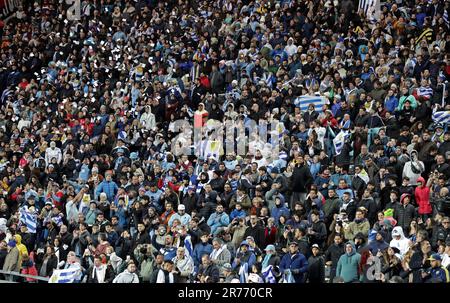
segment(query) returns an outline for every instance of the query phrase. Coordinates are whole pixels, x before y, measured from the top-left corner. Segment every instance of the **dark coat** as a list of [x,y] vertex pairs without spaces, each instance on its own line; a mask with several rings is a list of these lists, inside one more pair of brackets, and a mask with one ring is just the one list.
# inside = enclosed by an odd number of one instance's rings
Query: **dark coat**
[[325,264],[324,257],[322,256],[310,256],[308,260],[308,281],[311,283],[324,283],[325,279]]
[[295,192],[306,193],[308,189],[309,185],[313,184],[313,178],[307,165],[301,165],[303,166],[295,167],[292,176],[292,191]]
[[[110,283],[114,280],[115,276],[114,271],[112,267],[108,265],[106,268],[104,283]],[[86,283],[99,283],[97,279],[97,275],[95,272],[93,277],[94,266],[92,266],[88,269],[87,274],[87,279]]]

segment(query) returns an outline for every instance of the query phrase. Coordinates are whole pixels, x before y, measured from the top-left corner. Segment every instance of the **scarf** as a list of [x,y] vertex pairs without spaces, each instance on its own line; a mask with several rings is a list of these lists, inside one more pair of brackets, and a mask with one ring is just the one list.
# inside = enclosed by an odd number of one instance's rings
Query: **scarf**
[[262,265],[262,267],[263,269],[267,267],[270,264],[268,264],[270,259],[272,255],[273,254],[266,254],[266,255],[263,260]]
[[215,249],[213,250],[210,255],[211,260],[216,260],[219,255],[221,254],[224,249],[224,245],[223,245],[218,249],[217,250]]
[[95,276],[95,273],[97,273],[97,279],[98,283],[104,283],[105,276],[106,272],[106,266],[102,264],[100,267],[95,267],[94,265],[94,269],[92,273],[92,278],[96,277]]

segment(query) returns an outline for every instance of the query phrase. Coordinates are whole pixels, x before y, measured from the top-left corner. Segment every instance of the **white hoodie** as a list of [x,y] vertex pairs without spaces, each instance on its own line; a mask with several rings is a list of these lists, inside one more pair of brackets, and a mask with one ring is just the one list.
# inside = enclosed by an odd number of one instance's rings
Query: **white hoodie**
[[[411,241],[404,236],[404,233],[402,227],[398,226],[396,226],[392,231],[392,238],[393,238],[390,243],[390,247],[395,247],[399,249],[400,253],[403,257],[409,250]],[[394,235],[399,235],[402,237],[398,240],[394,239]]]

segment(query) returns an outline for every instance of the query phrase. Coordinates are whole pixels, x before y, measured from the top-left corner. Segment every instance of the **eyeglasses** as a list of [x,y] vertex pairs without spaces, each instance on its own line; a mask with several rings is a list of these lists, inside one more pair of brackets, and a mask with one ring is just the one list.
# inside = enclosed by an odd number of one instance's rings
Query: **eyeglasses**
[[450,224],[450,222],[448,221],[446,221],[441,223],[445,224]]

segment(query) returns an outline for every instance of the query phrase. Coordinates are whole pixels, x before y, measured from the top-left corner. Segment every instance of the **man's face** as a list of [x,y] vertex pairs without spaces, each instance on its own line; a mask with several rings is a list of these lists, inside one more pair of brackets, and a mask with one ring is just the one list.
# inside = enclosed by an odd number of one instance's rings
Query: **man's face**
[[298,246],[294,244],[292,244],[289,246],[289,250],[291,254],[295,254],[298,250]]
[[346,253],[350,254],[351,253],[353,249],[351,245],[349,244],[347,245],[346,246]]
[[128,270],[130,273],[134,273],[136,270],[136,266],[135,264],[131,264],[128,266]]
[[337,246],[338,245],[342,243],[342,239],[341,236],[335,236],[334,238],[334,242]]
[[94,265],[97,267],[101,266],[101,262],[100,258],[95,258],[94,261]]
[[360,220],[364,218],[364,216],[362,212],[358,211],[356,213],[356,219],[359,219]]
[[203,266],[208,266],[210,261],[209,262],[209,257],[207,256],[203,256],[202,258],[202,262]]
[[138,224],[138,230],[139,232],[143,232],[145,229],[145,228],[144,224]]
[[216,209],[217,213],[219,213],[219,214],[223,212],[223,210],[224,210],[222,205],[218,205]]

